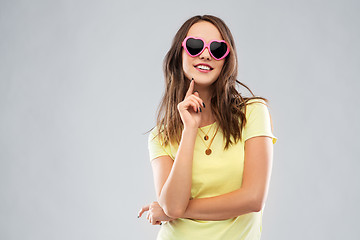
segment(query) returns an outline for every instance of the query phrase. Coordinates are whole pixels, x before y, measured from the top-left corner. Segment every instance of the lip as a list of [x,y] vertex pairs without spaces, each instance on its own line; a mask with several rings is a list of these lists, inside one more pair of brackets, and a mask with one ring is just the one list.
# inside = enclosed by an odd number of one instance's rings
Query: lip
[[195,67],[199,65],[201,65],[208,66],[212,71],[213,69],[213,67],[208,64],[202,63],[200,63],[193,66]]
[[[200,63],[193,66],[199,71],[202,72],[209,72],[213,70],[213,66],[212,68],[209,64],[202,63]],[[202,65],[207,66],[211,69],[209,70],[205,70],[197,68],[198,65]]]

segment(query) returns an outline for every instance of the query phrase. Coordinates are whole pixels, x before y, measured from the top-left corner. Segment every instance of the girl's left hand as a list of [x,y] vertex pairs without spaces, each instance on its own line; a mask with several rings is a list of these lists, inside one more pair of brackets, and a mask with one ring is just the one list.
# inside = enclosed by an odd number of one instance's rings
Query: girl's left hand
[[157,203],[159,202],[152,202],[152,203],[141,208],[141,209],[138,214],[139,219],[140,218],[144,212],[149,211],[147,214],[147,218],[152,225],[161,225],[161,221],[171,221],[176,219],[171,218],[165,214],[163,210],[159,204]]

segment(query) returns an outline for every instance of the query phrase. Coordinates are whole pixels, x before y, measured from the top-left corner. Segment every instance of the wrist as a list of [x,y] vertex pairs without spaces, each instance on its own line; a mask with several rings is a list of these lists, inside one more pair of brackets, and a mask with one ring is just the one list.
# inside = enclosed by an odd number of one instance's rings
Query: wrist
[[184,135],[184,133],[189,134],[197,134],[198,130],[198,128],[194,126],[184,126],[184,128],[182,132]]
[[182,141],[185,140],[186,142],[195,144],[195,140],[197,136],[198,132],[197,128],[190,128],[186,127],[188,128],[184,128],[182,132],[182,136],[181,137]]

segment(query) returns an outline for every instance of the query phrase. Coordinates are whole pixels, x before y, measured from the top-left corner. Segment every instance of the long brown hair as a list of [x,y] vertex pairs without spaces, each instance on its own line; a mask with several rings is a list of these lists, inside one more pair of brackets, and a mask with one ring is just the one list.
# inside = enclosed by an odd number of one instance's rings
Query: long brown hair
[[[189,87],[189,83],[183,71],[182,64],[182,48],[181,43],[186,36],[191,26],[200,21],[207,21],[216,26],[224,40],[230,44],[230,53],[226,58],[222,69],[218,78],[211,86],[213,94],[211,101],[211,108],[214,113],[217,122],[222,130],[224,138],[226,142],[224,150],[233,144],[232,136],[236,144],[241,138],[243,129],[246,123],[246,105],[252,103],[246,103],[252,99],[261,99],[268,103],[268,100],[262,97],[256,97],[248,87],[237,80],[238,68],[238,63],[235,45],[233,37],[228,27],[220,18],[210,15],[198,15],[188,19],[180,28],[173,39],[171,47],[164,58],[163,67],[165,82],[165,91],[157,111],[157,120],[158,134],[162,143],[166,146],[175,143],[179,144],[181,139],[181,134],[183,129],[183,125],[177,106],[184,98]],[[240,84],[248,90],[252,95],[252,97],[242,97],[236,88],[236,83]],[[155,128],[154,126],[150,131]]]

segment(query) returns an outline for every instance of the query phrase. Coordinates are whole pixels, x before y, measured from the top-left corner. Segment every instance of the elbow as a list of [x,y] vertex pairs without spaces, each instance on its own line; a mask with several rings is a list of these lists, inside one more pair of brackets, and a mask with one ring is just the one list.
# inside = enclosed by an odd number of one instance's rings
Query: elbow
[[265,204],[265,198],[263,197],[257,197],[253,198],[251,204],[253,213],[254,212],[258,212],[262,210]]
[[166,206],[165,205],[163,209],[165,214],[169,217],[174,219],[181,218],[184,214],[185,211],[183,209],[176,207],[169,208]]
[[263,205],[257,202],[254,202],[253,205],[252,211],[254,212],[258,212],[262,210],[263,206]]
[[167,204],[160,201],[159,200],[159,205],[160,205],[164,212],[168,217],[176,219],[182,217],[185,211],[185,210],[180,207]]
[[165,199],[159,198],[159,204],[163,210],[166,215],[171,218],[178,219],[176,218],[181,218],[183,217],[189,202],[183,203],[174,203],[174,201],[170,201],[171,203]]

